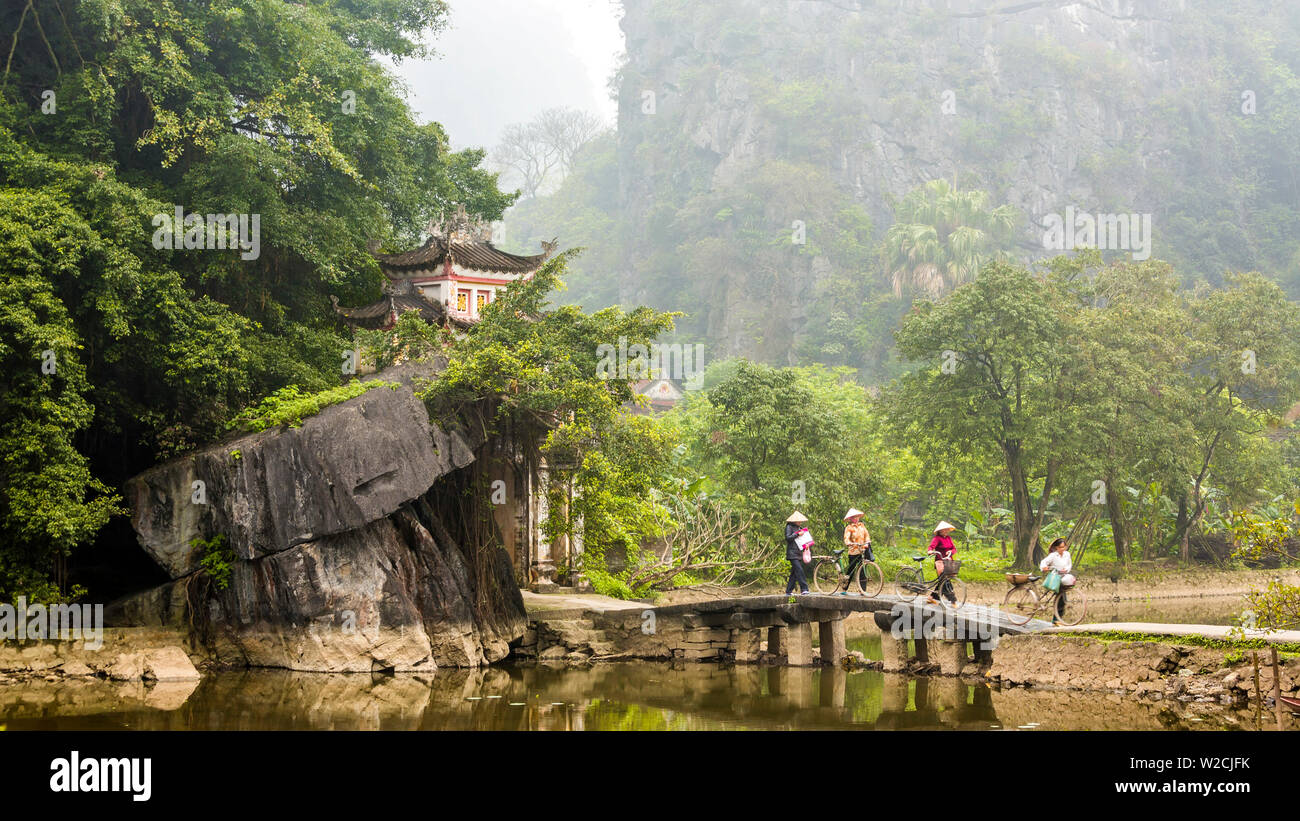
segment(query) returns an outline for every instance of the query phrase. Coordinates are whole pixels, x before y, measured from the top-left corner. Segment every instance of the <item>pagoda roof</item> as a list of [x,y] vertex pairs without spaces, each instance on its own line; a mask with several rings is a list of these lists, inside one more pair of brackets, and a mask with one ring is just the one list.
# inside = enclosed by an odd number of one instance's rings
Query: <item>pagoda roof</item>
[[397,294],[385,293],[380,299],[365,306],[346,308],[339,306],[336,298],[330,297],[336,314],[350,324],[363,328],[376,329],[388,327],[391,316],[399,316],[410,311],[418,311],[422,319],[431,323],[442,324],[449,320],[455,325],[464,327],[466,323],[448,316],[444,307],[428,300],[418,294]]
[[499,250],[491,244],[492,230],[491,224],[469,214],[461,203],[452,215],[430,220],[428,227],[430,237],[420,248],[396,254],[374,254],[384,272],[391,279],[408,278],[423,270],[434,271],[449,261],[466,269],[505,274],[528,274],[538,269],[555,250],[556,242],[543,242],[543,253],[532,255],[517,255]]
[[541,254],[522,256],[498,250],[490,242],[475,240],[455,241],[434,235],[420,248],[397,254],[374,254],[386,273],[409,276],[416,271],[425,269],[433,270],[441,266],[450,258],[452,263],[470,269],[497,273],[520,274],[533,272],[541,266],[550,255],[549,249]]

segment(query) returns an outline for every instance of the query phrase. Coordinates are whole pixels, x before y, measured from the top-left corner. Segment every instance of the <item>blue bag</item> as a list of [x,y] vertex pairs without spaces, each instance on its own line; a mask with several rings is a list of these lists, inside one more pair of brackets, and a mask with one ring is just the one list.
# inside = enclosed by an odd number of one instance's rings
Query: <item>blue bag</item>
[[1043,585],[1046,590],[1055,592],[1059,591],[1061,576],[1056,570],[1052,570],[1044,580]]

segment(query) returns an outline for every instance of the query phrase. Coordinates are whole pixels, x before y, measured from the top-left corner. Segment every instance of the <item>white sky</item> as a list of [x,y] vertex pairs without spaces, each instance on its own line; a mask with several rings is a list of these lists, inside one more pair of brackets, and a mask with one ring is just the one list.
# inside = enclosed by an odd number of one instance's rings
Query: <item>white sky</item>
[[411,106],[423,121],[438,121],[446,128],[454,149],[493,146],[506,125],[529,120],[547,107],[574,107],[594,113],[613,126],[617,109],[608,92],[608,82],[619,62],[625,44],[617,22],[622,13],[618,0],[451,0],[450,25],[432,44],[437,55],[422,61],[407,60],[395,69],[409,87]]

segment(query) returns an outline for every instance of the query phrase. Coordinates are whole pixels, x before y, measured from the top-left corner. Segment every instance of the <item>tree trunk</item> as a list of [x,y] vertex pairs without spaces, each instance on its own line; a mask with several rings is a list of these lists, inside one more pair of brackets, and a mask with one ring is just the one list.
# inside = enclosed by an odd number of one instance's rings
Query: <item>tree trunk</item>
[[[1184,543],[1188,528],[1189,522],[1187,507],[1187,499],[1185,494],[1179,497],[1179,506],[1176,521],[1175,537],[1172,544]],[[1166,552],[1170,545],[1168,542],[1165,546]]]
[[1037,566],[1046,555],[1041,543],[1041,532],[1046,509],[1054,483],[1056,465],[1055,460],[1049,460],[1042,493],[1038,503],[1038,510],[1034,517],[1031,538],[1032,550],[1031,554],[1032,566]]
[[1108,515],[1110,519],[1117,562],[1126,565],[1128,549],[1123,519],[1123,501],[1119,494],[1115,492],[1116,486],[1112,477],[1107,477],[1105,485]]
[[1019,568],[1027,568],[1031,565],[1033,549],[1036,538],[1032,505],[1017,444],[1006,444],[1003,448],[1012,494],[1013,531],[1012,536],[1014,547],[1013,566]]
[[[1016,549],[1011,564],[1017,568],[1033,568],[1044,554],[1039,542],[1039,531],[1043,525],[1043,506],[1040,502],[1039,513],[1035,517],[1034,506],[1021,458],[1021,448],[1018,443],[1010,443],[1001,448],[1006,458],[1006,471],[1011,483],[1011,539]],[[1042,484],[1045,494],[1052,492],[1052,470],[1048,469],[1048,479]]]

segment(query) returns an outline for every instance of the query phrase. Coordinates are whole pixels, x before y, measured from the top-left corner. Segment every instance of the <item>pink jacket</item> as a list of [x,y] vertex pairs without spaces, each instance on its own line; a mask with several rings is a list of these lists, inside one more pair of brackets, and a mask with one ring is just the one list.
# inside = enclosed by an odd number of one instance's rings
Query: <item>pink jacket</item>
[[938,553],[938,558],[950,558],[955,552],[955,544],[950,536],[945,536],[935,535],[928,548],[930,552]]

